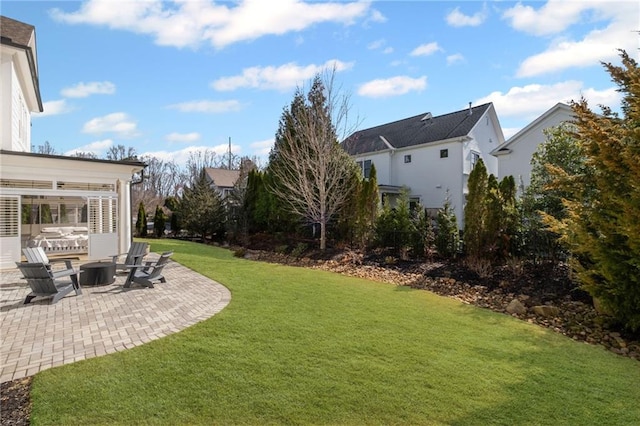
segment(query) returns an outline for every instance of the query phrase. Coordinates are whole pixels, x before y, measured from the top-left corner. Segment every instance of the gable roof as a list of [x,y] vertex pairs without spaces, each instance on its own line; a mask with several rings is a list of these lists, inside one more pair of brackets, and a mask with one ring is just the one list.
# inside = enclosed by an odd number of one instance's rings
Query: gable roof
[[233,170],[218,168],[205,168],[205,172],[210,180],[219,188],[231,188],[234,186],[240,175],[240,170]]
[[559,102],[522,129],[512,136],[504,143],[493,150],[491,154],[495,156],[510,153],[513,146],[519,142],[523,136],[540,124],[551,117],[555,114],[563,114],[573,116],[575,116],[572,109],[569,105]]
[[35,27],[31,25],[4,16],[0,16],[0,45],[7,46],[24,51],[28,65],[37,104],[38,111],[42,113],[43,109],[39,85],[38,70],[36,56]]
[[355,132],[340,144],[346,152],[352,155],[402,148],[467,136],[479,120],[492,105],[490,102],[482,105],[434,117],[429,113],[424,113],[404,119]]

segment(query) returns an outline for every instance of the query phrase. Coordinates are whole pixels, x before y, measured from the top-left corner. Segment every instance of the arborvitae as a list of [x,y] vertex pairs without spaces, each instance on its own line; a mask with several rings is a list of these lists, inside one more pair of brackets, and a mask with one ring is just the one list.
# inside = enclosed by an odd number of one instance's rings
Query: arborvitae
[[141,201],[139,205],[136,224],[136,229],[138,236],[143,237],[147,237],[147,225],[146,214],[143,202]]
[[164,236],[165,225],[167,217],[164,211],[159,204],[156,208],[154,216],[154,232],[155,236],[159,238]]
[[357,244],[364,250],[370,244],[379,209],[379,200],[377,178],[375,166],[372,163],[369,178],[364,178],[358,187],[357,204],[357,210],[355,222],[355,236]]
[[485,222],[487,215],[487,206],[488,180],[487,171],[483,161],[479,160],[470,174],[468,181],[468,193],[467,202],[464,211],[464,234],[463,234],[465,250],[466,254],[472,257],[481,257],[485,249],[483,240],[485,227]]
[[457,225],[457,220],[448,193],[443,206],[438,212],[436,221],[437,229],[436,227],[435,243],[436,249],[439,255],[445,258],[454,258],[457,256],[460,244],[459,231]]
[[625,52],[621,52],[622,66],[615,66],[609,63],[603,64],[623,95],[621,117],[605,107],[600,115],[590,110],[585,99],[573,103],[572,107],[576,115],[576,137],[580,140],[585,151],[587,162],[596,171],[591,175],[574,177],[569,187],[563,187],[571,194],[565,202],[568,214],[566,218],[560,221],[549,219],[555,231],[561,234],[570,244],[573,256],[573,266],[585,289],[599,301],[604,308],[627,328],[633,330],[640,330],[640,185],[640,98],[640,70],[637,63]]

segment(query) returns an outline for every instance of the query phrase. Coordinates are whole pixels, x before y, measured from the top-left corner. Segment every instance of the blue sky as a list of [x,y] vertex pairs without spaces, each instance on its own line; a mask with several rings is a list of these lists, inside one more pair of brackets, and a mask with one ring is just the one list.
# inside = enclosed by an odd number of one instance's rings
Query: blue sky
[[243,0],[231,2],[184,0],[175,2],[111,0],[67,1],[1,1],[1,14],[35,26],[41,91],[45,112],[33,115],[32,146],[48,141],[60,153],[91,151],[102,157],[110,145],[133,146],[138,153],[183,163],[192,150],[209,148],[223,154],[231,137],[234,154],[267,158],[283,108],[287,107],[297,86],[304,87],[316,73],[335,65],[337,85],[351,96],[351,116],[360,129],[428,112],[439,115],[486,102],[493,101],[507,138],[558,102],[567,102],[585,96],[593,107],[601,103],[619,109],[620,96],[600,61],[619,63],[618,49],[625,49],[636,58],[639,51],[640,3],[636,1],[459,2],[445,1],[304,2],[295,0]]

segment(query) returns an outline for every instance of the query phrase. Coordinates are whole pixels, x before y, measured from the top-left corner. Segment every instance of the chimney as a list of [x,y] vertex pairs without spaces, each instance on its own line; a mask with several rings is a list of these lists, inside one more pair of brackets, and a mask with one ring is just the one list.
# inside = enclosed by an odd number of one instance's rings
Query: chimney
[[469,102],[469,106],[468,115],[471,116],[472,114],[472,102]]

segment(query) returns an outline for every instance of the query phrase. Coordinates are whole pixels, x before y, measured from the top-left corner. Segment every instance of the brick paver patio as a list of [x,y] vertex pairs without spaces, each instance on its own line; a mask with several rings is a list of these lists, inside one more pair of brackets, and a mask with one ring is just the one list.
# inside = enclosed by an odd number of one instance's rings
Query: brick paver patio
[[176,332],[219,313],[230,302],[231,296],[227,288],[175,262],[171,262],[163,271],[168,283],[159,283],[153,288],[145,288],[137,285],[127,290],[123,286],[126,276],[119,275],[114,284],[102,286],[82,286],[83,295],[77,296],[72,292],[52,306],[47,299],[23,305],[24,300],[30,289],[18,270],[0,270],[0,382],[27,377],[45,369],[127,349]]

